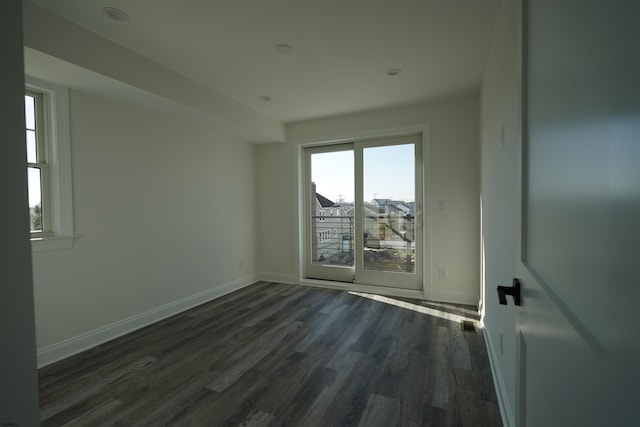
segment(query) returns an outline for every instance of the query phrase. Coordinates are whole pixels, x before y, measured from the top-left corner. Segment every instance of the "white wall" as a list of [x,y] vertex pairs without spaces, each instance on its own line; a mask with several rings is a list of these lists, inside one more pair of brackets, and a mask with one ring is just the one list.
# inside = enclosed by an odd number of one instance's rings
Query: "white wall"
[[72,249],[34,253],[34,268],[37,338],[41,364],[54,360],[192,305],[254,281],[256,268],[254,147],[247,143],[217,135],[176,118],[73,90],[70,94],[70,106],[75,232],[80,235]]
[[292,165],[292,151],[289,144],[272,144],[256,146],[257,213],[258,269],[261,277],[270,280],[291,283],[295,281],[294,273],[295,265],[294,247],[295,243],[293,216],[294,204],[293,200],[294,188]]
[[[428,123],[431,127],[431,160],[430,171],[431,192],[426,199],[426,211],[431,221],[431,250],[433,271],[427,273],[434,299],[477,304],[479,296],[479,184],[478,99],[475,95],[461,98],[434,102],[412,107],[392,109],[289,124],[287,128],[287,144],[263,146],[258,150],[260,209],[269,214],[259,219],[258,228],[260,246],[259,271],[266,277],[285,277],[294,278],[296,257],[293,245],[288,244],[295,241],[294,228],[294,184],[296,177],[292,155],[294,144],[300,141],[321,141]],[[447,200],[446,212],[436,212],[436,200]],[[448,269],[448,278],[438,279],[437,269],[440,265]],[[274,223],[271,216],[274,212],[279,216]],[[271,248],[273,242],[283,242]]]
[[[516,274],[516,230],[518,169],[517,164],[520,135],[518,92],[518,46],[517,1],[503,1],[500,7],[483,81],[480,106],[481,124],[481,150],[482,242],[484,250],[484,311],[485,337],[489,342],[496,375],[499,385],[498,390],[507,419],[513,420],[516,395],[516,308],[511,302],[506,306],[499,305],[496,290],[497,285],[510,285]],[[500,332],[503,336],[502,352],[500,348]]]
[[28,235],[27,183],[25,166],[26,150],[24,139],[24,79],[23,68],[21,2],[17,0],[3,1],[3,12],[0,16],[0,53],[3,63],[0,72],[0,221],[3,225],[2,236],[0,240],[0,425],[38,426],[39,422],[38,411],[38,395],[35,348],[34,316],[30,250]]

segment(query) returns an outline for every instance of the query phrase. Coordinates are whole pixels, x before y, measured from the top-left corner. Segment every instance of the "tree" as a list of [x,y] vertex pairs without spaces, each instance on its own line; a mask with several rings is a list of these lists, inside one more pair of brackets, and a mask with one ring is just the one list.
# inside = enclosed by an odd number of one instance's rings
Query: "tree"
[[40,204],[39,204],[35,206],[34,205],[31,215],[31,229],[32,231],[37,230],[42,230],[42,210]]

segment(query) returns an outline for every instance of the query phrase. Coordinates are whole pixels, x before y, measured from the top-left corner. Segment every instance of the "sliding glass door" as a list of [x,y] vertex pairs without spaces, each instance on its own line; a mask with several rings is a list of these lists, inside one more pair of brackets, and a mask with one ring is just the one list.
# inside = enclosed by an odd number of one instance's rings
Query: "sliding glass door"
[[412,136],[360,141],[337,145],[305,148],[305,277],[311,278],[408,289],[422,289],[422,158],[420,136]]
[[354,238],[355,234],[354,199],[355,184],[354,147],[352,143],[310,148],[305,150],[306,189],[305,194],[305,262],[305,277],[310,278],[349,282],[354,281]]

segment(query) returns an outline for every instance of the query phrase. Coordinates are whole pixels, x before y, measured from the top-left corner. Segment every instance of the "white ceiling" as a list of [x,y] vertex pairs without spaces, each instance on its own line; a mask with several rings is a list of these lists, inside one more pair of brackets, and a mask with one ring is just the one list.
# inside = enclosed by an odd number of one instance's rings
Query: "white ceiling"
[[[36,4],[81,26],[281,122],[289,122],[368,110],[405,105],[478,91],[492,33],[499,0],[137,0],[31,0]],[[129,13],[130,21],[119,22],[108,19],[101,10],[107,6],[117,7]],[[275,52],[274,46],[281,43],[292,45],[294,51],[285,55]],[[399,67],[403,72],[393,77],[387,76],[386,70]],[[271,101],[259,100],[262,95],[271,96]]]

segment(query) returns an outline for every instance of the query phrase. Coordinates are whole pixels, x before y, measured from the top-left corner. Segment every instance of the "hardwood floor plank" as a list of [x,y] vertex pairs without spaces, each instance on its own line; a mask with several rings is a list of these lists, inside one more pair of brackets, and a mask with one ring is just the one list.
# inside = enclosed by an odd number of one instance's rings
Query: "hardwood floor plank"
[[401,406],[401,425],[407,425],[416,424],[421,425],[425,403],[427,400],[427,390],[428,386],[431,382],[430,371],[427,370],[427,365],[432,347],[430,347],[427,353],[422,354],[416,353],[408,353],[408,363],[406,371],[399,386],[398,392],[398,396]]
[[327,332],[332,328],[341,327],[341,325],[335,324],[342,319],[342,316],[346,314],[346,306],[336,306],[330,314],[320,313],[325,315],[324,321],[316,323],[318,326],[311,331],[298,343],[294,349],[294,351],[301,352],[305,352],[313,344],[318,342],[322,337],[326,336]]
[[389,427],[397,424],[397,413],[398,401],[394,398],[393,398],[372,393],[368,399],[367,404],[359,421],[358,427]]
[[297,398],[299,390],[309,379],[314,371],[312,366],[307,363],[307,359],[305,355],[301,353],[294,353],[287,359],[287,363],[281,366],[277,374],[270,383],[270,388],[271,392],[263,394],[256,402],[256,407],[260,409],[273,411],[273,415],[278,415],[282,412],[281,405],[282,401],[291,402]]
[[110,422],[111,417],[114,411],[123,403],[115,399],[110,399],[84,413],[75,419],[64,424],[62,427],[81,427],[88,426],[103,425]]
[[399,389],[408,370],[409,366],[409,354],[402,351],[394,351],[389,357],[379,378],[374,387],[374,392],[378,395],[393,398],[397,397],[399,394]]
[[369,344],[369,349],[364,358],[360,359],[347,375],[343,384],[338,390],[321,419],[324,425],[356,425],[362,414],[375,383],[380,377],[389,354],[392,337],[386,335],[375,337]]
[[334,353],[330,354],[328,359],[323,365],[329,368],[336,369],[343,364],[343,358],[347,355],[351,356],[355,350],[354,345],[358,341],[365,330],[370,326],[373,319],[379,315],[382,306],[371,301],[365,300],[360,300],[354,304],[353,308],[355,312],[351,321],[341,330],[343,332],[335,339],[339,344]]
[[289,426],[308,425],[310,421],[306,416],[308,410],[314,403],[327,386],[334,383],[337,373],[333,370],[318,366],[316,366],[310,374],[296,391],[296,395],[288,400],[289,403],[285,405],[279,404],[274,405],[280,408],[280,412],[275,412],[277,416],[278,422],[285,426]]
[[451,367],[456,368],[471,370],[471,366],[468,343],[463,334],[470,334],[467,332],[463,332],[461,326],[456,327],[449,328],[449,346],[451,354]]
[[105,377],[99,377],[94,380],[81,385],[69,391],[66,397],[63,401],[58,400],[42,408],[40,414],[41,420],[45,420],[53,415],[73,406],[92,396],[97,394],[109,385],[118,381],[134,375],[138,371],[147,367],[155,363],[156,359],[152,357],[146,357],[121,369],[117,370]]
[[[332,383],[324,387],[318,396],[313,402],[303,418],[307,422],[311,422],[318,423],[325,418],[325,414],[330,413],[330,408],[336,397],[340,395],[340,391],[351,378],[350,374],[353,370],[355,366],[359,365],[364,357],[361,353],[355,352],[349,352],[342,356],[338,361],[334,361],[335,371],[341,375],[337,375]],[[351,398],[346,395],[342,395],[345,400]]]
[[249,327],[253,327],[279,312],[281,312],[287,308],[295,306],[296,301],[304,296],[304,293],[296,292],[279,299],[275,303],[271,302],[268,306],[261,310],[255,310],[251,318],[244,322],[243,325]]
[[294,321],[286,325],[278,331],[278,333],[271,337],[261,345],[250,353],[242,355],[239,359],[232,367],[219,372],[216,377],[206,388],[220,393],[224,391],[249,369],[276,347],[286,336],[303,326],[301,322]]
[[188,398],[181,401],[178,406],[179,410],[171,414],[167,418],[168,425],[172,426],[225,425],[238,425],[256,409],[255,404],[258,397],[269,391],[269,383],[263,372],[252,367],[235,383],[222,393],[215,392],[203,387],[196,391]]
[[473,309],[406,299],[374,298],[370,295],[266,282],[260,282],[243,289],[39,370],[42,426],[186,426],[376,426],[501,426],[500,415],[481,329],[477,334],[460,331],[459,316],[475,316]]
[[421,322],[415,322],[413,316],[410,316],[409,320],[401,325],[403,333],[396,336],[399,350],[409,353],[414,353],[423,354],[427,352],[430,344],[428,335],[429,329]]
[[434,351],[430,353],[430,358],[428,362],[428,367],[431,379],[429,383],[427,403],[431,406],[443,409],[448,409],[449,397],[449,384],[450,380],[449,359],[448,338],[449,334],[448,328],[444,326],[438,326],[434,346]]
[[248,416],[238,427],[260,427],[267,426],[274,419],[273,415],[259,411],[255,411]]
[[478,401],[469,393],[464,390],[455,390],[452,400],[452,409],[449,423],[451,426],[472,427],[476,425],[488,425],[488,419],[484,405],[478,403]]
[[497,401],[497,397],[495,393],[495,389],[493,383],[488,356],[486,352],[486,348],[481,333],[476,334],[465,334],[469,345],[470,353],[471,372],[478,391],[483,399],[489,401]]

